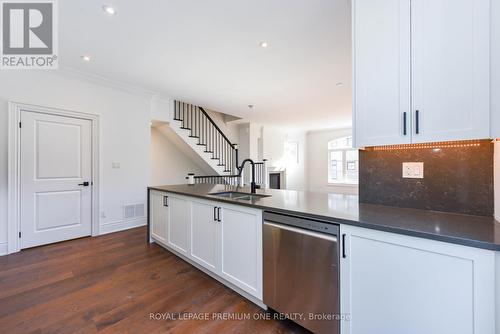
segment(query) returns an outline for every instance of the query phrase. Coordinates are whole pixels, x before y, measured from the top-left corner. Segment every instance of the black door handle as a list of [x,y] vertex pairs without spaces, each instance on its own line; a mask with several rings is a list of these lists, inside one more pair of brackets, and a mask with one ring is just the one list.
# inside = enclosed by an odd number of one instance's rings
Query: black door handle
[[88,182],[84,182],[80,184],[77,185],[82,186],[86,187],[90,185],[90,183]]
[[214,216],[213,219],[215,223],[217,220],[217,207],[214,207]]
[[168,207],[168,196],[164,196],[163,199],[163,205],[166,207]]
[[218,216],[217,214],[218,218],[217,221],[220,222],[221,222],[220,214],[221,210],[221,209],[219,206],[217,210],[218,214]]

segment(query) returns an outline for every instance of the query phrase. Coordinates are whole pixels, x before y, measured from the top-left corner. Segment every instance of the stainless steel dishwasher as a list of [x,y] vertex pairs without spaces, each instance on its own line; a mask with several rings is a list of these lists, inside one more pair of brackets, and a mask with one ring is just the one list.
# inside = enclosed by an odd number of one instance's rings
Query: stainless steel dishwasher
[[318,334],[326,333],[335,334],[340,333],[340,323],[337,319],[340,307],[339,286],[339,225],[271,212],[264,212],[263,238],[264,256],[264,303],[273,310],[284,314],[307,329]]

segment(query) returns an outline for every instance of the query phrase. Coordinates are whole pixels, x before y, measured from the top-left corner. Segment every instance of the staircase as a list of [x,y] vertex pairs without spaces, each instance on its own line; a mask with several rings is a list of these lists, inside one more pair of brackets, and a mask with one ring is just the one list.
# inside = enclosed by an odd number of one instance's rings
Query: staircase
[[201,107],[185,103],[178,101],[174,101],[174,105],[171,126],[172,130],[186,142],[213,170],[218,175],[225,176],[238,174],[237,166],[238,162],[238,152],[237,145],[232,143],[221,130],[205,110]]

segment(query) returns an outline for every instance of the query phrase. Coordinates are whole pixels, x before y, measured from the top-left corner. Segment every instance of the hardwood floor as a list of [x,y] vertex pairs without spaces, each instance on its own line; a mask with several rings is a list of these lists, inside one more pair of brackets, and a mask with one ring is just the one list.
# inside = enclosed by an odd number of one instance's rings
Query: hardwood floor
[[[267,320],[263,317],[269,314],[210,277],[159,246],[146,243],[146,227],[93,238],[84,238],[30,249],[11,255],[0,257],[0,333],[26,333],[308,333],[302,328],[289,321]],[[224,315],[229,316],[234,320],[218,319]],[[207,316],[208,320],[198,319]],[[198,318],[188,320],[189,316]]]

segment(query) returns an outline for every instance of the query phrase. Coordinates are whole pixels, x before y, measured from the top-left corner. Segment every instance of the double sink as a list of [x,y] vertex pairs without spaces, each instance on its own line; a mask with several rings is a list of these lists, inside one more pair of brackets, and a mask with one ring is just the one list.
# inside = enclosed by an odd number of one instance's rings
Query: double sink
[[255,194],[232,191],[228,191],[226,192],[211,193],[207,195],[225,198],[230,199],[247,201],[251,201],[257,199],[268,197],[271,195]]

